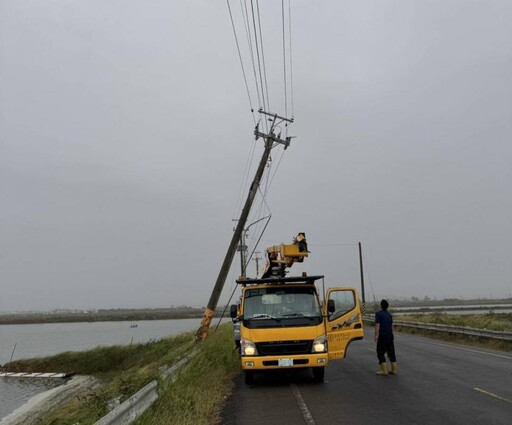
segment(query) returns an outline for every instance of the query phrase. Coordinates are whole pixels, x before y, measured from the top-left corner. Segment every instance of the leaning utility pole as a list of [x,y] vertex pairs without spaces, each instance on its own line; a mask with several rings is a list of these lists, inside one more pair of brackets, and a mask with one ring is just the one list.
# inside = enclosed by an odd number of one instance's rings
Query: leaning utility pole
[[257,125],[254,132],[256,139],[263,138],[265,142],[265,148],[257,170],[249,190],[249,193],[239,219],[222,265],[216,282],[209,301],[206,308],[199,328],[196,334],[196,340],[202,340],[206,338],[208,334],[208,330],[230,268],[239,242],[254,200],[257,193],[264,170],[270,156],[270,153],[275,144],[283,144],[285,149],[290,145],[291,137],[286,137],[284,140],[274,133],[275,128],[284,121],[291,124],[294,120],[281,117],[276,114],[271,114],[260,109],[260,114],[271,117],[268,121],[271,121],[270,129],[268,135],[259,131],[259,125]]

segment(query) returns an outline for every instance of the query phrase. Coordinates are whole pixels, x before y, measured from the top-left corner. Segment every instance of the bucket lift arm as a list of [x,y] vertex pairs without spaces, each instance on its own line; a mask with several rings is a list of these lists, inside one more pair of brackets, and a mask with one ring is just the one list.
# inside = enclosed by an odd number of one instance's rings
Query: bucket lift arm
[[308,248],[305,233],[300,232],[294,239],[293,244],[282,244],[270,247],[266,249],[267,257],[267,265],[259,278],[280,277],[285,277],[286,273],[286,268],[290,268],[295,262],[303,262],[305,257],[308,257]]

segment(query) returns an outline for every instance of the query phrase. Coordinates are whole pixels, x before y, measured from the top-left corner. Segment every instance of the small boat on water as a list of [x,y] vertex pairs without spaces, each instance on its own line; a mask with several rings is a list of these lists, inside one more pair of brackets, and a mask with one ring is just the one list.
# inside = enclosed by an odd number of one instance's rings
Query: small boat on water
[[130,328],[136,328],[139,326],[136,324],[131,324]]

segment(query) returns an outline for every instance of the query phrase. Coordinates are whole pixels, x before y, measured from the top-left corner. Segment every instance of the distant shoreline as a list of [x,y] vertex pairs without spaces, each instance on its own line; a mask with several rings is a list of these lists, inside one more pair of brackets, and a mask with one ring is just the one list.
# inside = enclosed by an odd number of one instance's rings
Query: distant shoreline
[[0,314],[0,325],[38,324],[53,323],[103,322],[108,321],[129,321],[160,320],[201,318],[205,310],[201,309],[190,308],[177,310],[152,309],[130,310],[125,309],[121,310],[100,310],[96,312],[73,312],[55,313],[51,312],[47,313],[22,313]]
[[[130,321],[161,320],[200,319],[204,312],[204,307],[198,308],[182,306],[173,308],[117,309],[101,309],[90,311],[63,311],[39,312],[0,313],[0,325],[38,324],[53,323],[72,323],[95,322]],[[463,311],[467,309],[485,311],[492,305],[492,309],[499,313],[501,309],[509,309],[512,302],[512,298],[506,299],[454,299],[434,300],[430,299],[414,300],[396,300],[390,299],[390,303],[393,307],[395,313],[400,314],[408,312],[424,312],[431,313],[447,311]],[[367,310],[378,309],[378,303],[366,302]],[[217,310],[215,316],[218,317],[223,312],[223,307]],[[440,309],[441,305],[446,308]]]

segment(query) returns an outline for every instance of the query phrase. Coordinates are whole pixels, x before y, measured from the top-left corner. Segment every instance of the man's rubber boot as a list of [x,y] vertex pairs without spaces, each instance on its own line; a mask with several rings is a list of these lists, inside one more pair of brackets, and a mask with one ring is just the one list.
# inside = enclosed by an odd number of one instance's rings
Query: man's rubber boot
[[396,362],[392,362],[391,365],[391,371],[389,371],[389,374],[393,375],[397,375],[397,364]]
[[376,372],[376,375],[383,376],[387,376],[388,374],[386,363],[380,363],[380,370]]

